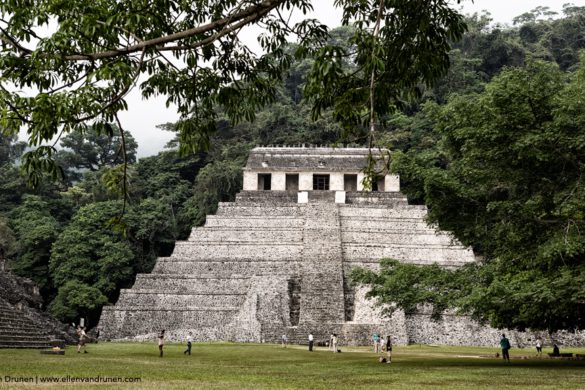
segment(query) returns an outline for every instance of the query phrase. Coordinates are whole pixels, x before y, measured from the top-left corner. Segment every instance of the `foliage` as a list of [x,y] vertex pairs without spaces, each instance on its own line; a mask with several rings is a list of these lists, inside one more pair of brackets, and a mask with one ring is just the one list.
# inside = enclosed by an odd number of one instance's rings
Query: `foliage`
[[78,130],[67,135],[60,142],[61,149],[59,150],[56,158],[64,169],[70,181],[78,181],[81,175],[80,172],[86,170],[93,171],[97,171],[104,167],[112,167],[124,163],[125,157],[128,163],[136,163],[136,150],[138,145],[130,133],[126,131],[124,133],[124,141],[122,141],[121,130],[115,125],[108,124],[103,134],[98,126],[91,126],[85,131]]
[[[82,283],[97,291],[111,301],[116,298],[120,287],[125,286],[131,281],[134,274],[133,267],[134,255],[127,239],[112,230],[108,223],[119,211],[120,203],[113,201],[94,203],[81,207],[53,245],[49,267],[55,286],[58,290],[57,296],[63,301],[68,282],[75,281]],[[90,314],[96,316],[101,304],[96,304]],[[52,313],[64,310],[56,303]],[[76,316],[83,314],[77,310]],[[66,312],[69,317],[74,312]]]
[[97,320],[96,313],[102,305],[108,302],[107,299],[98,288],[90,286],[77,280],[72,280],[67,282],[60,288],[55,300],[51,303],[50,308],[51,313],[57,318],[65,322],[76,322],[80,317],[86,319],[89,324],[95,323]]
[[[583,175],[585,168],[585,111],[581,103],[585,97],[585,65],[572,74],[568,80],[556,65],[533,60],[524,68],[508,68],[494,78],[480,94],[453,96],[448,104],[435,110],[435,125],[441,137],[433,154],[415,152],[396,155],[393,168],[408,178],[419,178],[414,183],[416,196],[423,194],[431,222],[437,222],[442,229],[453,231],[458,238],[487,259],[481,267],[446,272],[426,267],[390,264],[379,275],[357,274],[357,280],[374,285],[373,294],[386,303],[399,298],[398,304],[407,309],[424,302],[434,304],[439,308],[456,307],[497,327],[546,329],[550,331],[585,327],[585,283],[585,237],[583,233],[585,198]],[[411,295],[405,298],[397,292],[404,280],[417,281]]]
[[[304,13],[312,8],[310,0],[269,0],[253,3],[242,1],[185,2],[156,0],[146,6],[142,0],[126,0],[115,3],[72,0],[65,5],[59,0],[41,0],[34,8],[16,2],[0,3],[2,50],[0,67],[3,77],[0,86],[0,124],[6,134],[15,134],[22,126],[27,129],[29,145],[37,148],[25,153],[23,168],[34,185],[40,182],[39,171],[50,172],[55,179],[60,175],[53,145],[43,145],[59,134],[85,134],[90,124],[107,129],[111,121],[119,124],[118,112],[127,108],[126,95],[143,76],[139,89],[146,98],[161,94],[167,96],[167,104],[176,106],[182,118],[175,124],[182,152],[196,152],[209,146],[210,136],[216,131],[217,105],[232,123],[255,119],[256,112],[274,100],[284,73],[290,67],[293,57],[302,58],[315,53],[315,59],[305,92],[314,102],[313,112],[316,117],[327,107],[334,107],[334,117],[351,126],[358,124],[364,111],[381,116],[388,112],[403,95],[415,93],[417,84],[435,82],[448,68],[449,39],[459,39],[465,30],[461,15],[449,8],[447,0],[397,0],[377,3],[352,0],[337,0],[336,4],[343,9],[343,24],[357,26],[351,41],[357,51],[351,56],[339,46],[327,44],[327,28],[315,20],[307,19],[295,24],[288,23],[282,13],[298,9]],[[247,25],[258,25],[265,31],[257,38],[264,53],[255,55],[239,38],[238,32]],[[346,73],[341,66],[343,56],[354,59],[359,72]],[[291,34],[297,37],[298,45],[291,51],[286,38]],[[379,34],[370,30],[376,19],[383,26]],[[24,89],[36,91],[31,96],[19,91]]]
[[7,223],[4,219],[0,217],[0,262],[4,262],[12,253],[16,251],[16,241],[14,233]]
[[26,185],[25,181],[21,176],[18,168],[10,164],[0,165],[0,212],[8,212],[22,202],[22,196],[26,190]]
[[24,150],[25,144],[24,142],[17,142],[17,138],[16,135],[5,135],[0,131],[0,166],[3,166],[5,164],[12,163],[19,158]]
[[218,202],[235,201],[235,194],[239,191],[242,186],[242,181],[241,164],[231,161],[219,161],[208,165],[200,171],[194,186],[194,195],[186,203],[185,217],[189,219],[192,225],[203,225],[207,214],[213,214],[217,208]]
[[10,215],[11,226],[17,238],[17,245],[16,256],[10,265],[15,274],[30,278],[39,286],[42,294],[46,299],[50,299],[52,292],[51,276],[49,272],[49,261],[51,254],[51,247],[59,235],[61,228],[58,222],[50,213],[49,204],[38,196],[26,195],[22,204],[13,210]]
[[[333,108],[333,118],[341,123],[346,138],[358,128],[373,126],[372,118],[382,118],[405,100],[420,95],[419,84],[431,85],[446,73],[449,63],[450,40],[455,41],[461,38],[467,26],[456,12],[448,8],[446,3],[439,1],[390,1],[371,4],[367,2],[338,0],[338,4],[343,8],[343,25],[353,24],[355,31],[349,42],[351,49],[333,44],[325,45],[317,51],[304,91],[305,95],[313,104],[313,117],[317,119],[325,108]],[[378,34],[376,26],[381,26]]]
[[128,238],[130,241],[135,258],[134,267],[136,272],[150,272],[157,256],[170,255],[177,239],[179,232],[177,224],[177,209],[172,203],[168,203],[167,199],[146,198],[140,204],[132,208],[128,217],[129,227]]
[[407,314],[414,314],[420,309],[420,305],[431,305],[433,319],[440,319],[445,310],[454,307],[452,301],[467,296],[470,291],[466,278],[468,269],[452,272],[436,264],[422,267],[412,264],[401,264],[397,260],[383,259],[380,262],[380,269],[379,274],[370,270],[359,268],[354,269],[351,274],[351,279],[356,283],[372,286],[371,290],[365,295],[369,298],[375,298],[382,302],[392,303],[385,307],[385,315],[390,316],[396,309],[400,308]]

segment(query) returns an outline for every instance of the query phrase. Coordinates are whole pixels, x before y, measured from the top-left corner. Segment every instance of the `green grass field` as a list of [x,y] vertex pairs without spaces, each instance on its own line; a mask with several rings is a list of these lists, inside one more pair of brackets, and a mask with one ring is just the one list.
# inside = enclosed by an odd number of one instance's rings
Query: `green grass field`
[[[96,384],[68,383],[64,382],[50,384],[34,383],[44,378],[107,377],[141,378],[139,383],[100,384],[99,388],[170,389],[384,389],[392,388],[411,389],[463,389],[500,388],[585,389],[585,361],[538,359],[532,349],[511,349],[512,362],[508,364],[492,356],[499,350],[492,348],[414,346],[395,347],[392,364],[379,364],[376,355],[365,348],[343,348],[343,353],[335,354],[322,347],[311,353],[301,346],[290,346],[286,348],[271,344],[194,343],[192,356],[183,356],[184,345],[172,344],[165,346],[165,356],[159,359],[157,347],[154,343],[102,343],[88,345],[89,354],[77,354],[74,347],[68,347],[65,356],[42,355],[36,350],[0,350],[0,389],[25,388],[96,388]],[[585,353],[585,349],[572,348],[561,352]],[[33,379],[33,383],[13,382],[17,379]]]

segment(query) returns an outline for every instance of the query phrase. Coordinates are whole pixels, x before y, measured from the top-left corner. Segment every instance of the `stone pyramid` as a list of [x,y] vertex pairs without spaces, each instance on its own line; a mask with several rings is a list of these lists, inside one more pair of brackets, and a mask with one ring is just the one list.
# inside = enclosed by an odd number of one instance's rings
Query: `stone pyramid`
[[[379,308],[364,299],[364,291],[351,287],[347,277],[354,266],[378,269],[380,258],[394,258],[404,262],[423,264],[437,263],[449,267],[457,267],[475,260],[473,252],[459,244],[450,234],[439,231],[425,222],[427,208],[409,204],[397,187],[397,177],[388,175],[379,178],[375,191],[364,191],[360,183],[367,149],[300,148],[255,148],[244,171],[244,188],[233,203],[220,203],[217,213],[208,217],[204,226],[195,228],[187,241],[177,242],[172,256],[158,259],[151,274],[138,274],[133,288],[122,290],[116,306],[104,307],[99,326],[106,339],[152,339],[163,328],[172,339],[182,339],[191,331],[196,340],[220,340],[262,342],[278,342],[284,333],[292,342],[305,342],[308,332],[312,332],[317,342],[326,341],[331,333],[339,334],[343,343],[368,345],[372,332],[393,334],[397,343],[437,341],[453,330],[470,334],[477,333],[479,326],[456,317],[437,328],[427,317],[413,318],[397,312],[391,319],[381,317]],[[424,322],[427,332],[417,331]]]

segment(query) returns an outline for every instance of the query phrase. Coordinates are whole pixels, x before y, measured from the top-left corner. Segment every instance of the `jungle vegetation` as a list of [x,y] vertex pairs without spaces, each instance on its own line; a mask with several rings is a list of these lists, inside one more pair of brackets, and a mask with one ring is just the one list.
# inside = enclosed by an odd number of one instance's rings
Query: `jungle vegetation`
[[[120,288],[130,287],[137,272],[150,272],[157,256],[170,255],[176,240],[187,238],[192,226],[201,225],[219,202],[233,200],[242,183],[241,169],[251,148],[259,144],[329,144],[386,147],[392,151],[392,170],[400,174],[409,202],[428,205],[430,221],[472,247],[482,262],[455,271],[401,264],[386,259],[379,273],[356,270],[353,280],[371,286],[371,296],[411,313],[423,303],[432,303],[437,317],[444,309],[455,309],[498,327],[544,329],[549,330],[582,328],[585,324],[585,187],[583,181],[585,157],[585,60],[580,52],[585,46],[585,9],[567,4],[559,16],[540,6],[514,19],[514,26],[491,25],[488,13],[460,16],[438,0],[434,12],[411,14],[403,1],[375,2],[337,1],[344,9],[344,25],[329,32],[315,20],[289,26],[271,11],[311,5],[309,1],[196,2],[201,9],[184,9],[184,2],[157,0],[156,13],[140,8],[141,1],[127,1],[126,7],[112,14],[107,1],[71,1],[70,9],[48,0],[39,9],[19,8],[18,1],[0,4],[1,25],[0,202],[0,254],[14,272],[38,282],[48,310],[65,322],[83,316],[95,325],[103,304],[115,302]],[[163,93],[180,109],[180,121],[160,126],[177,136],[159,155],[136,159],[136,141],[116,116],[125,106],[124,96],[140,74],[149,76],[139,87],[145,97]],[[250,53],[235,36],[236,24],[262,22],[269,32],[260,38],[265,54]],[[36,27],[57,19],[59,28],[49,36],[39,36]],[[27,98],[7,86],[38,89],[39,94]],[[19,128],[27,127],[28,145],[15,136]],[[288,32],[300,37],[296,44],[285,40]],[[182,67],[167,55],[176,55]],[[59,135],[54,145],[46,143]]]

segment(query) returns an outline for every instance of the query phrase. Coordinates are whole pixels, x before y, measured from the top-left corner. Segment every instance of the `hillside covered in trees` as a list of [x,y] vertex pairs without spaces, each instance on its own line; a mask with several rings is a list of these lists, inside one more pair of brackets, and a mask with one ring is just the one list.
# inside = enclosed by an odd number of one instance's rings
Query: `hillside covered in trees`
[[[393,150],[392,169],[401,175],[402,187],[411,202],[428,204],[431,222],[452,233],[485,260],[481,265],[455,271],[399,265],[389,260],[381,274],[356,272],[355,280],[372,285],[372,295],[396,302],[408,312],[421,303],[433,303],[437,313],[453,306],[499,327],[558,329],[585,327],[585,178],[585,59],[580,52],[585,46],[585,9],[566,5],[563,14],[553,19],[543,7],[517,17],[513,27],[490,27],[488,14],[467,17],[468,30],[461,41],[451,43],[449,72],[432,87],[417,86],[416,93],[401,97],[379,123],[373,145]],[[254,122],[232,123],[229,114],[218,108],[217,130],[211,138],[209,150],[179,154],[176,141],[156,156],[135,160],[136,143],[127,131],[123,140],[114,124],[89,128],[84,138],[74,132],[62,137],[56,159],[64,172],[56,182],[49,174],[38,178],[39,185],[32,190],[21,175],[20,158],[26,147],[13,136],[0,135],[0,255],[16,274],[30,278],[39,285],[48,310],[62,321],[76,321],[81,315],[96,325],[102,305],[116,301],[119,289],[130,286],[137,272],[150,272],[156,257],[171,254],[175,240],[186,239],[192,226],[204,224],[206,215],[215,211],[218,202],[233,200],[241,185],[241,169],[251,148],[259,144],[315,144],[368,145],[368,125],[356,126],[350,130],[338,123],[339,108],[323,104],[318,116],[313,105],[303,99],[306,88],[316,88],[310,74],[314,60],[309,57],[293,62],[277,92],[275,101],[256,113]],[[350,51],[351,26],[332,30],[330,40]],[[122,141],[128,153],[126,175],[120,148]],[[179,131],[180,124],[166,124],[166,131]],[[120,192],[120,182],[129,189]]]

